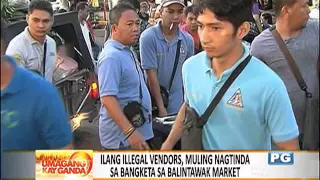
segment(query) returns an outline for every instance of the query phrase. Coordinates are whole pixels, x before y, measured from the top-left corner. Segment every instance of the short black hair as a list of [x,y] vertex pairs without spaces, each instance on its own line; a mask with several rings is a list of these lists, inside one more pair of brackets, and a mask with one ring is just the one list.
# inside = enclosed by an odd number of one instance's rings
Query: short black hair
[[273,1],[274,5],[274,10],[276,17],[279,17],[281,13],[281,9],[285,6],[291,7],[295,2],[296,4],[296,0],[275,0]]
[[135,11],[136,13],[136,9],[131,5],[122,3],[120,3],[118,4],[111,9],[109,13],[109,17],[110,25],[117,24],[119,23],[119,20],[123,12],[130,10]]
[[30,14],[33,13],[34,10],[42,10],[48,12],[52,17],[53,15],[53,10],[52,6],[50,2],[46,0],[32,0],[29,5],[28,9],[28,13]]
[[195,5],[196,7],[196,16],[203,13],[206,9],[214,13],[218,20],[223,21],[227,21],[231,23],[236,31],[244,22],[249,21],[251,20],[252,16],[251,8],[252,1],[250,0],[198,0]]
[[79,12],[80,10],[84,10],[85,8],[89,6],[88,3],[84,2],[78,2],[76,6],[76,11]]
[[128,4],[132,6],[134,6],[132,7],[136,9],[134,10],[140,10],[140,1],[138,0],[119,0],[117,4]]
[[186,16],[190,13],[196,14],[195,7],[196,6],[193,5],[185,7],[184,12],[185,17],[188,17]]

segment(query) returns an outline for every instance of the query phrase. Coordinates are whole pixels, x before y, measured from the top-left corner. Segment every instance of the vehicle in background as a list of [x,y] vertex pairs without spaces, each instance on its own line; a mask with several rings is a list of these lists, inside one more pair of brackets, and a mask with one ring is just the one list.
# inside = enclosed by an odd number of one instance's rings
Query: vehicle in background
[[309,13],[310,18],[315,20],[319,20],[319,0],[309,0],[310,14]]
[[[73,131],[77,129],[80,125],[81,120],[90,117],[89,119],[93,121],[92,115],[95,116],[100,108],[98,88],[93,62],[83,36],[80,25],[78,22],[78,17],[77,12],[65,12],[67,13],[55,14],[54,17],[54,23],[52,29],[55,32],[63,39],[68,50],[68,55],[78,63],[78,70],[75,72],[61,79],[54,83],[60,92],[68,112],[70,115],[70,121]],[[21,20],[17,21],[11,22],[8,25],[8,39],[10,40],[23,31],[27,25],[26,20]]]
[[319,20],[319,6],[316,6],[312,8],[310,14],[309,14],[311,19]]

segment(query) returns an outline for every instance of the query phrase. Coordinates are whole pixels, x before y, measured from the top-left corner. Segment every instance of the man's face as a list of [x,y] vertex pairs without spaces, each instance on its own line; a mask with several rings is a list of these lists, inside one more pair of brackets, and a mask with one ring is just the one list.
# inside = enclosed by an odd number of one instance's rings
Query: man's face
[[147,13],[149,9],[148,2],[147,1],[144,1],[140,2],[140,12],[142,12]]
[[245,36],[247,32],[243,32],[241,33],[235,32],[233,25],[227,21],[222,21],[218,20],[214,14],[210,10],[206,9],[197,17],[198,25],[198,31],[201,43],[203,48],[206,52],[209,57],[213,57],[217,58],[225,56],[230,52],[231,52],[234,47],[241,42],[243,37]]
[[85,8],[84,9],[79,11],[79,14],[82,20],[86,20],[89,15],[89,6],[85,6]]
[[28,28],[32,36],[43,37],[48,33],[51,28],[53,24],[53,17],[47,12],[43,10],[33,10],[33,12],[27,15],[26,20],[27,18]]
[[308,0],[296,0],[296,2],[290,7],[288,7],[288,20],[293,27],[296,28],[300,28],[304,26],[307,22],[309,18],[310,9],[309,8],[308,4]]
[[190,12],[187,14],[186,21],[186,23],[188,27],[191,31],[197,31],[198,26],[197,22],[197,18],[194,13]]
[[180,4],[172,4],[160,10],[160,12],[162,19],[163,23],[169,26],[171,25],[172,22],[175,26],[179,25],[181,19],[183,14],[183,9],[184,7]]
[[118,25],[113,25],[113,33],[119,37],[120,37],[122,42],[121,43],[125,45],[130,45],[135,44],[138,40],[140,32],[140,20],[138,15],[137,12],[136,12],[132,10],[127,10],[121,14]]

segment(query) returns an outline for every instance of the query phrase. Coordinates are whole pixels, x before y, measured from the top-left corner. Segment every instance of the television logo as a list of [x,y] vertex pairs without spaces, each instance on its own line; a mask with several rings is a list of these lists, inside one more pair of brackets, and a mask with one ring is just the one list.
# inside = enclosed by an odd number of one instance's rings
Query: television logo
[[294,163],[294,157],[293,152],[269,152],[268,155],[268,164],[271,165],[293,165]]

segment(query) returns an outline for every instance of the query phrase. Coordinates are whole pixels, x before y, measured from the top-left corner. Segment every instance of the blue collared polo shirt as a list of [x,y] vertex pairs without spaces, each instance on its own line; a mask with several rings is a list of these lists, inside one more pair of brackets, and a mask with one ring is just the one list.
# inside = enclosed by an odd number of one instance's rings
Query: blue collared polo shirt
[[[149,140],[153,137],[151,107],[151,100],[150,95],[143,77],[142,69],[138,67],[138,72],[130,48],[114,40],[110,39],[104,44],[104,48],[99,56],[98,67],[98,74],[100,97],[109,96],[115,96],[122,109],[131,101],[137,101],[141,103],[143,107],[145,117],[147,121],[140,127],[136,129],[144,136],[145,140]],[[117,149],[122,146],[126,147],[129,146],[122,131],[115,123],[110,116],[106,108],[102,105],[100,110],[99,129],[100,140],[103,147],[110,149]],[[140,99],[140,92],[139,94],[140,83],[142,88],[142,99]],[[138,65],[137,57],[135,58],[137,65]]]
[[[203,145],[205,150],[267,150],[271,149],[271,136],[275,142],[281,142],[291,140],[299,135],[298,129],[286,88],[282,80],[270,69],[262,62],[253,56],[250,62],[230,87],[221,100],[205,125],[203,131]],[[199,115],[203,114],[209,104],[236,67],[249,55],[249,50],[244,44],[244,54],[231,68],[222,73],[220,78],[216,77],[211,67],[211,63],[205,52],[200,53],[192,57],[185,62],[182,70],[184,85],[186,103],[196,110]]]
[[178,40],[181,40],[180,55],[176,72],[173,81],[169,96],[169,104],[167,110],[168,114],[176,114],[179,110],[183,102],[182,74],[181,75],[182,65],[186,59],[194,55],[194,44],[191,35],[178,29],[177,34],[173,40],[169,44],[166,40],[161,30],[160,21],[158,24],[147,29],[141,34],[140,41],[140,52],[141,62],[144,69],[156,69],[158,78],[159,84],[163,86],[167,89],[169,88],[170,80],[175,60],[176,53]]
[[61,98],[55,87],[42,77],[36,74],[16,65],[15,59],[11,57],[7,57],[7,59],[14,67],[13,76],[9,84],[5,89],[1,90],[1,142],[3,150],[26,150],[49,149],[57,149],[62,148],[72,143],[72,136],[71,127],[69,123],[67,113]]

